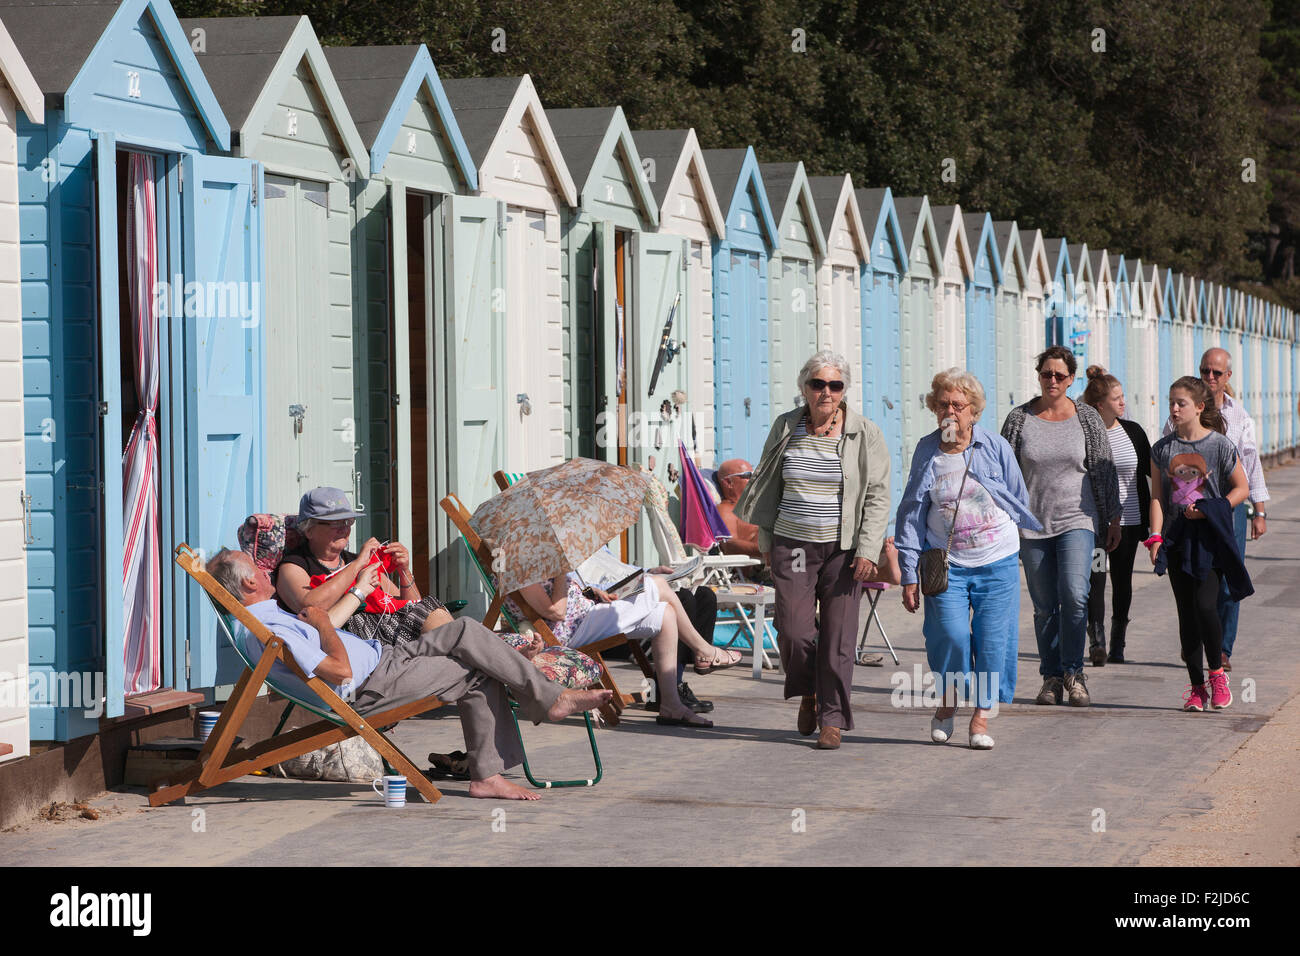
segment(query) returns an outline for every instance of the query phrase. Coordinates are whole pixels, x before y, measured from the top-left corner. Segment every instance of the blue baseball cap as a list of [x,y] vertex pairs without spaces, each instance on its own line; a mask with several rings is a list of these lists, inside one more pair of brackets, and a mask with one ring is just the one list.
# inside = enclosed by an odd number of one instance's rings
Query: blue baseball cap
[[345,492],[338,488],[326,487],[319,487],[304,494],[301,499],[298,516],[299,520],[309,519],[321,521],[330,521],[360,518],[363,513],[353,509]]

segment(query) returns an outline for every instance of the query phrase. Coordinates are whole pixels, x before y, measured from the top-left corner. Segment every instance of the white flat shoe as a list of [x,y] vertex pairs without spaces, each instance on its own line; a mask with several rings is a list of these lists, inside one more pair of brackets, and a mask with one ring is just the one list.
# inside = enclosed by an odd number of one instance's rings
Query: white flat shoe
[[991,750],[994,746],[994,739],[987,734],[980,733],[971,735],[969,744],[971,749],[984,750]]
[[933,716],[930,723],[931,729],[931,738],[933,742],[940,743],[946,743],[950,738],[953,731],[955,715],[943,720]]

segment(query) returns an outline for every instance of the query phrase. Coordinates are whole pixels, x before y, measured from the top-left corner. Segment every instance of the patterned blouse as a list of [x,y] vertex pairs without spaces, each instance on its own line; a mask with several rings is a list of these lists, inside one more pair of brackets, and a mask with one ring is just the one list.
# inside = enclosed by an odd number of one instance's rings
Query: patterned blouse
[[[566,644],[596,603],[585,596],[575,575],[570,573],[567,577],[568,587],[566,598],[565,618],[561,621],[548,621],[549,626],[556,639],[562,644]],[[526,625],[527,617],[509,597],[505,603],[509,612],[521,627]],[[541,584],[548,597],[553,600],[553,579],[548,579]]]

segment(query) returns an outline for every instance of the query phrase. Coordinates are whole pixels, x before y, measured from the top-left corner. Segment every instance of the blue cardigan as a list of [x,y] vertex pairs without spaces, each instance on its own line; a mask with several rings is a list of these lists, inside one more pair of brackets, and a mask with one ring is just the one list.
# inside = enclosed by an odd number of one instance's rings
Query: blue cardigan
[[[933,460],[940,447],[940,428],[919,440],[913,454],[909,477],[901,499],[896,519],[895,544],[899,552],[902,585],[917,583],[917,565],[926,540],[928,514],[931,501],[929,493],[934,481]],[[1028,493],[1014,453],[1006,438],[977,424],[973,424],[970,473],[1019,527],[1042,531],[1042,526],[1028,508]]]

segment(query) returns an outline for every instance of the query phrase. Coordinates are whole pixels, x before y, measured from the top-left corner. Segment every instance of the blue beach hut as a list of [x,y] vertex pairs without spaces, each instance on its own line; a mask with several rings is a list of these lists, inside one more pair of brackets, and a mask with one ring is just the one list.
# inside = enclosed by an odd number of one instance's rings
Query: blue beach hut
[[891,485],[892,505],[897,507],[904,486],[903,403],[901,340],[901,286],[908,271],[908,245],[901,228],[890,188],[873,189],[857,189],[857,198],[871,242],[867,274],[871,281],[863,283],[862,353],[864,370],[862,388],[864,414],[882,429],[892,460]]
[[741,149],[703,150],[707,171],[725,214],[726,236],[713,249],[715,408],[719,461],[739,456],[756,464],[775,415],[769,398],[771,394],[768,291],[770,260],[780,240],[752,146]]
[[910,469],[911,452],[922,437],[934,429],[935,417],[924,404],[934,375],[943,368],[937,361],[937,332],[942,319],[939,287],[943,278],[943,248],[927,196],[895,198],[895,206],[903,236],[908,245],[908,271],[903,283],[900,299],[901,346],[901,375],[903,454],[905,469]]
[[1123,254],[1109,254],[1107,258],[1113,291],[1114,303],[1109,317],[1108,352],[1107,368],[1123,383],[1128,383],[1130,376],[1130,366],[1128,358],[1129,331],[1134,325],[1132,283],[1129,275],[1128,262]]
[[973,269],[966,291],[966,337],[967,367],[983,384],[987,393],[996,396],[1003,390],[998,381],[997,350],[999,346],[997,335],[997,295],[1003,283],[1002,267],[990,214],[986,213],[966,213],[963,218],[972,251]]
[[1020,232],[1015,221],[992,222],[993,238],[1001,265],[1002,282],[997,291],[995,306],[995,349],[996,387],[987,395],[995,412],[995,420],[1001,422],[1015,405],[1028,400],[1035,393],[1020,386],[1025,380],[1023,368],[1024,346],[1032,341],[1027,322],[1027,291],[1030,280],[1029,264],[1020,240]]
[[1045,254],[1054,275],[1047,298],[1044,341],[1046,345],[1067,345],[1070,328],[1074,320],[1075,300],[1074,274],[1069,255],[1069,246],[1064,238],[1044,239]]
[[[156,688],[209,687],[234,673],[218,664],[215,620],[208,605],[170,560],[171,544],[184,540],[209,549],[232,543],[238,523],[263,500],[265,477],[262,431],[263,371],[260,169],[251,161],[211,156],[230,145],[230,127],[171,7],[163,0],[128,0],[122,3],[10,3],[0,13],[48,99],[44,127],[19,116],[18,141],[23,267],[24,403],[28,484],[35,541],[27,547],[31,674],[104,672],[107,717],[148,710],[125,701]],[[98,729],[83,707],[53,706],[48,700],[31,707],[31,737],[63,741]],[[156,495],[156,513],[148,507],[150,488]]]

